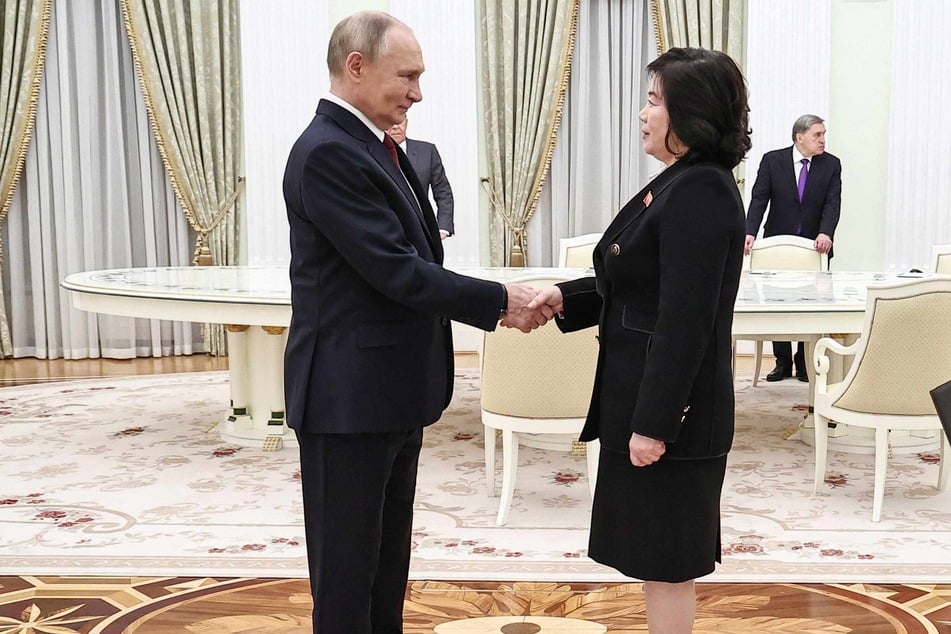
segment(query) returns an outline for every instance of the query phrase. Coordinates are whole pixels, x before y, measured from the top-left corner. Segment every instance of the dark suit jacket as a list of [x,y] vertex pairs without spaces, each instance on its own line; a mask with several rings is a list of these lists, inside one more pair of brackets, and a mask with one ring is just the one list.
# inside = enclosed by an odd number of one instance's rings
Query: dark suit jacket
[[428,193],[431,187],[437,210],[437,224],[439,229],[447,231],[451,236],[454,232],[454,201],[452,191],[444,170],[438,150],[434,144],[406,138],[406,153],[422,185],[424,192]]
[[812,157],[802,203],[798,199],[798,172],[793,164],[792,146],[783,149],[771,151],[763,155],[752,191],[747,220],[747,235],[757,235],[768,205],[769,211],[764,229],[764,237],[779,235],[796,235],[797,225],[801,224],[801,235],[812,240],[822,232],[832,239],[839,219],[841,200],[841,164],[838,158],[826,152]]
[[[726,455],[732,443],[734,419],[731,326],[742,264],[745,234],[743,205],[731,171],[711,164],[689,165],[677,162],[659,175],[621,210],[605,232],[594,253],[595,277],[559,284],[564,294],[564,320],[557,320],[563,331],[575,330],[599,323],[600,351],[593,395],[581,440],[600,438],[603,448],[627,454],[632,431],[668,443],[663,459],[704,458]],[[644,201],[649,191],[652,199],[648,206]]]
[[398,151],[405,179],[380,141],[358,118],[332,102],[321,100],[313,120],[294,145],[287,162],[283,187],[290,227],[292,304],[293,312],[285,354],[285,399],[288,424],[296,430],[315,433],[401,432],[436,422],[450,399],[454,380],[450,318],[489,330],[496,326],[504,294],[500,284],[453,274],[441,266],[443,254],[430,206],[403,152]]

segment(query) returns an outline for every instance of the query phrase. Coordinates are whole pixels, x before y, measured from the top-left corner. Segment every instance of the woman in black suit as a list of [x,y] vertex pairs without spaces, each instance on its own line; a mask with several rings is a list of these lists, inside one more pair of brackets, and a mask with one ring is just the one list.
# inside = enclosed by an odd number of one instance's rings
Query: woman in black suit
[[594,251],[595,276],[571,281],[543,290],[532,306],[548,304],[559,314],[558,325],[565,333],[599,324],[600,351],[592,400],[581,440],[601,439],[601,456],[593,508],[589,556],[629,576],[644,580],[649,630],[667,634],[691,631],[696,605],[694,579],[712,572],[720,557],[720,495],[733,434],[734,414],[731,325],[742,262],[745,231],[743,204],[731,171],[750,149],[747,96],[743,75],[731,58],[721,52],[675,47],[647,66],[651,84],[648,100],[640,114],[644,150],[668,166],[617,214]]

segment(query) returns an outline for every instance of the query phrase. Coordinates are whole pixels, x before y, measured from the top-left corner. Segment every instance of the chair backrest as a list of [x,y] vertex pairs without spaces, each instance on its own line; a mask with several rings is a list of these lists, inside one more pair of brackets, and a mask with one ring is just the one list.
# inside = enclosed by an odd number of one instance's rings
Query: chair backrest
[[[591,396],[598,352],[595,327],[571,333],[560,333],[554,321],[527,333],[499,326],[494,332],[485,332],[481,354],[482,373],[481,380],[481,408],[498,414],[530,418],[582,418],[586,416]],[[536,276],[516,280],[538,287],[547,286],[568,279]]]
[[748,261],[749,270],[792,270],[815,271],[828,271],[828,256],[815,250],[814,241],[800,236],[784,235],[778,235],[754,241]]
[[592,233],[569,238],[560,239],[559,244],[559,253],[558,266],[564,268],[587,268],[593,266],[593,261],[592,256],[594,248],[602,237],[602,233]]
[[854,361],[844,380],[846,387],[834,404],[838,407],[858,412],[911,415],[936,415],[929,391],[951,378],[951,276],[937,278],[925,278],[894,284],[869,286],[863,331]]
[[951,244],[946,244],[942,245],[936,245],[932,247],[932,265],[931,272],[939,274],[951,274]]

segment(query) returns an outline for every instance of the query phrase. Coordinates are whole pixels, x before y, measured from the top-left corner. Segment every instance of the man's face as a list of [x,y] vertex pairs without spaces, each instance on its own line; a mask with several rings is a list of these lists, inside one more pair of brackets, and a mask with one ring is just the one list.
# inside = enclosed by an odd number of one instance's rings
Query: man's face
[[402,144],[406,137],[407,120],[404,118],[403,122],[394,125],[387,130],[387,132],[396,144]]
[[808,158],[823,153],[825,149],[825,139],[826,129],[823,123],[815,123],[804,133],[800,133],[796,135],[796,145],[803,156]]
[[420,47],[415,38],[409,30],[400,26],[394,26],[387,32],[388,44],[386,52],[372,62],[368,62],[364,59],[361,65],[358,89],[360,104],[355,104],[379,129],[386,130],[395,125],[405,122],[407,110],[415,103],[422,99],[419,83],[420,76],[425,70]]

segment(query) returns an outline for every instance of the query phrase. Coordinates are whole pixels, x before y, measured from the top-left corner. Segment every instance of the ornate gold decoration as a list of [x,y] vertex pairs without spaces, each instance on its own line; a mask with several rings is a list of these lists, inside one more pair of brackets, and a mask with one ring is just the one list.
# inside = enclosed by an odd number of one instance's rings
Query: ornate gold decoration
[[582,441],[574,440],[571,446],[571,455],[576,456],[587,456],[587,443]]
[[244,332],[249,329],[249,325],[231,324],[225,324],[224,327],[226,331],[231,332]]
[[264,330],[267,334],[272,335],[280,335],[284,333],[287,327],[273,326],[261,326],[262,330]]
[[667,49],[664,33],[664,25],[661,17],[660,0],[650,0],[650,12],[654,27],[656,52],[658,56],[664,53]]

